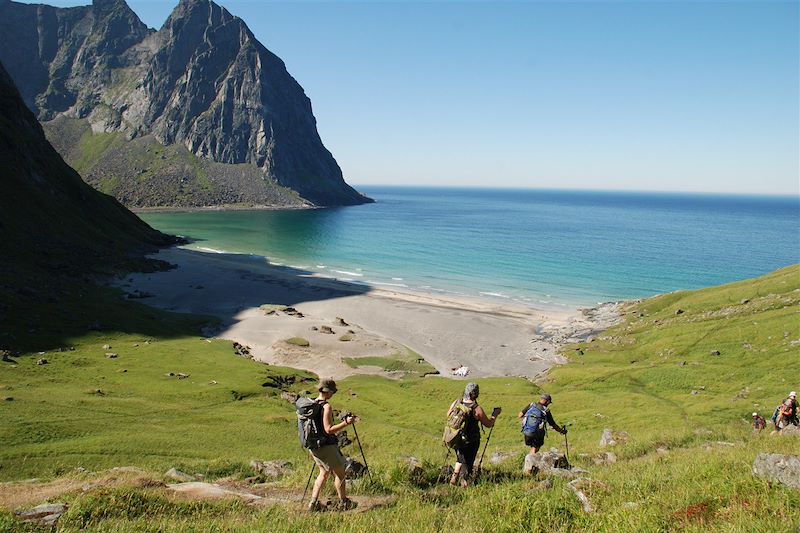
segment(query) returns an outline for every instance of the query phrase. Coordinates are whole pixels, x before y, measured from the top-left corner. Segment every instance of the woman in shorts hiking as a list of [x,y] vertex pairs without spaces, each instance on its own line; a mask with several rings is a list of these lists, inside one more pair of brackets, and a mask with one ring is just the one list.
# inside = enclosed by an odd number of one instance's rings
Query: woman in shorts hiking
[[338,447],[338,440],[335,434],[356,421],[352,415],[338,424],[333,425],[333,411],[328,401],[337,392],[336,383],[331,379],[322,379],[317,388],[319,395],[316,401],[323,407],[320,411],[321,423],[325,433],[325,440],[323,445],[318,448],[309,450],[320,471],[314,484],[308,509],[313,512],[324,509],[318,500],[320,492],[331,472],[334,476],[334,484],[339,500],[337,506],[338,510],[347,510],[355,508],[358,504],[346,497],[345,461]]
[[448,419],[455,408],[460,404],[469,409],[470,413],[466,418],[462,435],[462,441],[456,448],[457,461],[449,483],[455,487],[461,477],[461,487],[468,486],[467,478],[472,473],[475,459],[479,450],[481,433],[479,423],[488,428],[493,427],[497,417],[501,413],[501,408],[494,408],[491,417],[487,417],[486,412],[476,403],[479,395],[479,386],[474,383],[468,383],[465,389],[463,398],[453,402],[448,410]]

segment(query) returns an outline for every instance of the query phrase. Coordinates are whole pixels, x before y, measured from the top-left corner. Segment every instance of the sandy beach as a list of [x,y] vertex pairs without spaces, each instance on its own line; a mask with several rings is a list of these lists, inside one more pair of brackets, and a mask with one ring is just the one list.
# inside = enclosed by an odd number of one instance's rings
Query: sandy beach
[[[304,369],[320,375],[341,378],[358,372],[397,376],[376,366],[350,367],[342,358],[391,357],[413,350],[444,376],[458,378],[509,376],[536,378],[553,365],[566,362],[557,352],[561,345],[581,341],[612,325],[618,317],[616,304],[608,304],[592,310],[539,310],[487,300],[446,297],[378,288],[322,277],[314,273],[267,264],[263,257],[203,252],[173,247],[153,256],[177,266],[172,271],[132,274],[116,282],[132,298],[140,298],[143,303],[168,310],[214,315],[221,320],[221,328],[209,334],[249,346],[253,358],[261,362]],[[286,343],[289,338],[301,338],[310,342],[307,347]],[[466,376],[453,376],[453,370],[460,367],[470,369]],[[285,306],[291,306],[297,312],[280,310]]]

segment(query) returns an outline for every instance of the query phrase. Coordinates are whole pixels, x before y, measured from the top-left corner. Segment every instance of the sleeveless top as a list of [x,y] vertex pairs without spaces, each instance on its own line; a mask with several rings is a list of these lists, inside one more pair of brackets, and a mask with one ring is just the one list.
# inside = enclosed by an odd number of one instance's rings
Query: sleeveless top
[[329,402],[325,401],[319,401],[318,398],[315,402],[320,406],[314,421],[316,427],[318,432],[323,438],[320,444],[322,446],[338,445],[338,438],[334,435],[330,435],[325,432],[323,419],[324,415],[324,406]]
[[471,408],[471,415],[467,417],[464,427],[463,439],[466,444],[474,443],[480,441],[481,434],[480,429],[480,423],[476,416],[475,411],[478,406],[477,402],[472,403],[471,405],[461,400],[463,404]]

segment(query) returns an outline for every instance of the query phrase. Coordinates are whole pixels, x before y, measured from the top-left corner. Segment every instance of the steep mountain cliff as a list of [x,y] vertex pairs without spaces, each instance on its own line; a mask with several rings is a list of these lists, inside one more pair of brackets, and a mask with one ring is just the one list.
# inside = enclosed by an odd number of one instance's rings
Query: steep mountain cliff
[[[6,70],[0,65],[0,189],[0,295],[23,286],[28,293],[35,293],[49,283],[55,283],[63,275],[81,278],[87,274],[105,272],[137,266],[143,252],[175,242],[173,238],[154,230],[114,199],[91,188],[63,160],[47,141],[37,120],[22,100]],[[0,300],[7,303],[7,297]]]
[[148,29],[122,0],[94,0],[90,7],[58,8],[0,0],[0,58],[18,85],[26,103],[44,123],[47,133],[54,145],[88,182],[132,206],[269,205],[351,205],[371,201],[345,184],[339,166],[318,135],[309,99],[280,59],[258,42],[243,21],[209,0],[181,0],[159,32]]

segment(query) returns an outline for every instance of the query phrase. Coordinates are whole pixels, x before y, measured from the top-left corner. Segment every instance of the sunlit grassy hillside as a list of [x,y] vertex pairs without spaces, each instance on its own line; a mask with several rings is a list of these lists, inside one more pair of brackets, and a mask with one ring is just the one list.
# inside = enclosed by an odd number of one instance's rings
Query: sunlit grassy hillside
[[[478,486],[464,491],[435,486],[438,469],[447,461],[439,441],[445,409],[462,389],[465,382],[413,377],[398,381],[362,376],[342,381],[332,404],[362,416],[358,429],[374,479],[354,486],[354,498],[386,497],[386,504],[362,513],[309,515],[292,505],[249,507],[237,502],[205,503],[176,501],[165,488],[110,488],[69,492],[55,499],[72,504],[58,525],[62,530],[149,531],[299,531],[322,530],[365,531],[377,528],[388,531],[796,531],[800,524],[800,493],[753,477],[750,468],[758,452],[800,453],[798,439],[750,433],[749,416],[754,409],[768,417],[777,402],[798,385],[797,372],[785,370],[788,364],[797,367],[800,336],[800,267],[794,266],[757,279],[699,291],[674,293],[626,306],[624,322],[594,341],[566,350],[571,363],[552,370],[541,387],[520,379],[480,379],[482,405],[504,407],[486,452],[515,452],[519,455],[500,465],[484,463],[486,474]],[[250,459],[287,459],[295,471],[269,489],[301,495],[311,463],[297,443],[294,412],[274,385],[297,392],[313,389],[313,375],[266,366],[235,356],[228,341],[208,341],[197,335],[204,319],[168,314],[118,299],[114,292],[88,291],[81,297],[37,309],[41,322],[56,325],[30,334],[26,323],[7,324],[22,352],[0,367],[0,443],[0,478],[9,481],[33,477],[83,479],[113,466],[134,465],[148,470],[155,481],[170,467],[214,479],[248,477]],[[515,413],[543,389],[552,394],[555,420],[569,424],[570,459],[594,481],[586,491],[596,511],[585,514],[564,480],[556,479],[550,488],[519,475],[524,451]],[[594,465],[603,428],[627,432],[628,441],[613,448],[616,464]],[[427,465],[423,478],[409,478],[401,460],[414,455]],[[87,317],[102,316],[102,331],[86,331]],[[0,530],[17,528],[7,509],[0,517]],[[564,437],[551,432],[545,445],[564,449]]]

